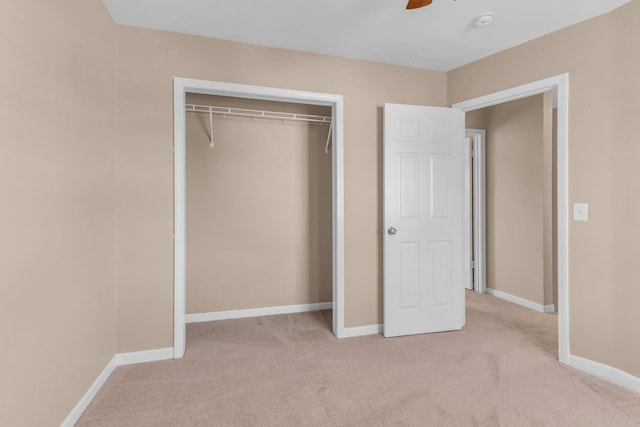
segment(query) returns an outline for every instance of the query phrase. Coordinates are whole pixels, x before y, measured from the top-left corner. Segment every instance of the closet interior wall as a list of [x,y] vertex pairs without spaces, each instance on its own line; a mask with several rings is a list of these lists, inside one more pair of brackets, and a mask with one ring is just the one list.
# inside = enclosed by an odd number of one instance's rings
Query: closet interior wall
[[[186,116],[187,136],[187,314],[327,302],[332,301],[332,168],[331,154],[324,154],[329,126],[314,123],[214,115],[213,120],[214,149],[210,147],[209,114],[187,112]],[[331,116],[330,107],[195,94],[187,94],[186,104],[210,105],[257,110]]]

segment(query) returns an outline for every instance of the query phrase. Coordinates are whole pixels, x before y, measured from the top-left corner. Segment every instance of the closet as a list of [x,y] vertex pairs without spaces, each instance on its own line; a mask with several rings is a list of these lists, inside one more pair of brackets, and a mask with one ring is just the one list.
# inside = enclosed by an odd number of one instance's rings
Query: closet
[[332,158],[328,149],[331,107],[196,94],[187,94],[186,103],[186,283],[187,314],[203,313],[332,302]]

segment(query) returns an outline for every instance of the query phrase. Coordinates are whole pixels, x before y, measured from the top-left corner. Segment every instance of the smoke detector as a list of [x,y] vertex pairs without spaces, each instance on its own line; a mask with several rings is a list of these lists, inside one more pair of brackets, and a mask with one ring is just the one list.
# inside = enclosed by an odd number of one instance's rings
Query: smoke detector
[[475,19],[475,25],[479,27],[487,26],[491,24],[494,20],[494,15],[491,13],[487,13],[479,16]]

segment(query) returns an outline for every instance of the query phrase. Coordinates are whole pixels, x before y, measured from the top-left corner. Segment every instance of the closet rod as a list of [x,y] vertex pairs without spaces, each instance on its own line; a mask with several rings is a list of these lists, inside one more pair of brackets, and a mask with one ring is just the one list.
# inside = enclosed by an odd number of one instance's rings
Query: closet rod
[[186,104],[185,107],[186,112],[212,114],[234,116],[282,120],[299,121],[324,124],[331,124],[331,117],[315,115],[281,112],[268,111],[245,109],[214,106],[210,106],[190,104]]

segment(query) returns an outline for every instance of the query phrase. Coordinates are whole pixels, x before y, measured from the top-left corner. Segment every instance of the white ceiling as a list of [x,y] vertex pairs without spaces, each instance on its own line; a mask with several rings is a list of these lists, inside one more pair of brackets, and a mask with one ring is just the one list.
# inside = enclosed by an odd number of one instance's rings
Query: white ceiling
[[[274,47],[437,70],[447,71],[548,33],[610,11],[631,0],[434,0],[432,5],[416,10],[405,10],[406,0],[137,0],[102,0],[116,21],[121,24],[204,36]],[[492,12],[495,16],[494,24],[478,28],[474,23],[477,16]]]

